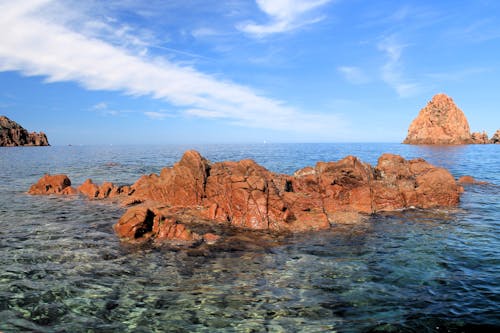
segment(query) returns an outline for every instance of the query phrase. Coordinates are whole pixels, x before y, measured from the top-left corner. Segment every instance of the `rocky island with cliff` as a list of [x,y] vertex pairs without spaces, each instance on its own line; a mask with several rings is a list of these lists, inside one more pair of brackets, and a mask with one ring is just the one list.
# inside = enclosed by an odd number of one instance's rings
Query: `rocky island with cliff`
[[425,145],[449,145],[472,144],[495,144],[500,143],[500,129],[489,139],[486,132],[477,132],[471,133],[469,123],[464,113],[455,103],[452,98],[442,93],[434,96],[423,109],[422,108],[418,115],[409,126],[407,138],[402,142],[406,144]]
[[5,146],[9,147],[16,146],[49,146],[48,138],[45,133],[41,132],[29,132],[24,128],[16,122],[10,119],[5,116],[0,116],[0,146]]

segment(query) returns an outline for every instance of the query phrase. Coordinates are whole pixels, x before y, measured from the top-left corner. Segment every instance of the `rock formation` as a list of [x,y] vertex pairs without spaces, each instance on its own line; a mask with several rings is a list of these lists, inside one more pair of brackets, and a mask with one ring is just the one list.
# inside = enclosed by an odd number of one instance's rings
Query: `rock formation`
[[497,130],[490,140],[490,143],[493,144],[500,144],[500,129],[498,130]]
[[71,181],[66,175],[62,174],[54,175],[50,175],[46,174],[35,184],[30,187],[28,193],[34,195],[57,194],[76,194],[77,192],[71,185]]
[[483,131],[482,133],[478,132],[475,132],[471,134],[471,143],[474,144],[486,144],[490,143],[490,141],[486,132]]
[[469,124],[463,112],[459,109],[451,98],[444,94],[437,94],[432,99],[419,113],[417,117],[412,122],[408,130],[408,134],[403,143],[408,144],[465,144],[472,143]]
[[92,199],[113,198],[125,205],[132,205],[113,228],[122,239],[136,242],[169,240],[192,243],[216,241],[217,235],[210,234],[201,235],[191,231],[189,226],[192,222],[232,226],[247,229],[296,232],[327,229],[333,224],[356,220],[360,214],[368,214],[414,207],[427,208],[457,206],[462,188],[447,170],[432,165],[421,159],[408,161],[397,155],[385,154],[379,158],[377,166],[373,167],[353,156],[349,156],[337,162],[319,162],[313,167],[307,167],[288,175],[273,173],[251,160],[231,161],[211,163],[195,151],[187,151],[180,160],[171,167],[164,168],[160,174],[144,175],[131,186],[116,186],[110,183],[105,183],[99,186],[88,180],[75,191],[67,177],[59,175],[53,176],[45,175],[28,192],[32,194],[68,194],[79,192]]
[[500,143],[500,130],[497,131],[493,137],[489,140],[486,132],[475,132],[471,134],[468,122],[464,114],[456,105],[451,98],[444,94],[437,94],[432,99],[419,113],[409,127],[407,136],[403,143],[408,144],[443,145],[470,144],[479,144]]
[[49,146],[48,140],[46,134],[42,132],[38,133],[34,132],[29,133],[29,132],[17,123],[4,116],[0,116],[0,146]]
[[486,185],[490,183],[483,181],[479,181],[474,178],[474,177],[467,175],[460,177],[457,182],[462,185]]

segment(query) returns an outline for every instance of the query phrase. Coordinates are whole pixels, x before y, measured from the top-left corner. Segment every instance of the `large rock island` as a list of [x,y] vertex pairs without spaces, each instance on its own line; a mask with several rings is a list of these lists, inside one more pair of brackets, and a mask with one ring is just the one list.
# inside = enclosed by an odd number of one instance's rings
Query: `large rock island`
[[434,96],[420,112],[410,125],[407,136],[403,143],[410,144],[443,145],[472,144],[477,144],[498,143],[498,139],[494,136],[490,141],[485,131],[481,133],[477,132],[471,134],[469,124],[465,115],[457,106],[451,98],[445,94],[440,93]]
[[29,132],[17,123],[4,116],[0,116],[0,146],[49,146],[49,143],[46,134],[42,132],[38,133],[34,132]]
[[161,173],[142,176],[132,185],[117,186],[108,182],[98,185],[88,180],[75,189],[66,175],[46,175],[30,188],[29,194],[82,194],[91,199],[110,199],[130,207],[114,227],[120,238],[133,242],[154,241],[209,242],[217,239],[217,235],[206,233],[202,235],[191,230],[193,222],[247,229],[294,232],[329,229],[332,224],[358,221],[360,217],[379,212],[392,211],[415,207],[420,208],[447,207],[456,206],[463,189],[447,170],[432,165],[421,159],[407,160],[397,155],[385,154],[380,157],[376,168],[350,155],[336,162],[318,162],[315,166],[303,168],[290,175],[272,173],[252,160],[230,161],[211,163],[195,151],[187,151],[180,160],[171,167],[164,168]]

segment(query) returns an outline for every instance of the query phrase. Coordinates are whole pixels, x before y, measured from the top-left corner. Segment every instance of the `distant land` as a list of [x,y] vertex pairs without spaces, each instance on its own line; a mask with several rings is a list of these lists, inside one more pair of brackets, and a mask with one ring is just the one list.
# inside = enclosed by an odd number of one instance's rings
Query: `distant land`
[[403,143],[407,144],[448,145],[471,144],[500,144],[500,130],[497,130],[490,140],[486,132],[475,132],[471,134],[469,124],[465,115],[461,109],[455,104],[452,98],[443,93],[434,96],[430,102],[420,111],[409,127],[407,136]]
[[0,116],[0,146],[7,146],[11,147],[14,146],[49,146],[48,138],[45,133],[41,132],[29,132],[24,128],[16,122],[11,120],[5,116]]

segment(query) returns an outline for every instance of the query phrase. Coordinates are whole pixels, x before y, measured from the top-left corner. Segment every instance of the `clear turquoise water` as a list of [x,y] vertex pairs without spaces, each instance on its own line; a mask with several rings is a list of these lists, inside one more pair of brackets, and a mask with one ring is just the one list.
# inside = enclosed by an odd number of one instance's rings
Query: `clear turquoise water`
[[[323,332],[327,331],[354,332],[364,331],[469,332],[500,329],[500,145],[448,147],[421,147],[396,144],[263,144],[259,145],[47,147],[37,148],[0,148],[0,332]],[[156,172],[179,159],[183,150],[195,148],[212,161],[252,158],[273,171],[289,173],[320,160],[336,160],[347,155],[355,155],[373,164],[383,152],[398,153],[407,158],[423,157],[432,163],[449,168],[456,177],[467,174],[488,182],[492,185],[468,186],[457,209],[424,211],[418,210],[372,216],[367,223],[352,226],[335,226],[331,231],[287,236],[273,236],[229,230],[225,234],[233,241],[200,249],[134,247],[121,244],[113,234],[112,226],[123,212],[119,207],[77,198],[28,196],[24,192],[44,173],[67,173],[76,185],[89,177],[98,182],[108,180],[119,183],[132,183],[142,174]]]

